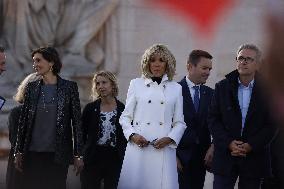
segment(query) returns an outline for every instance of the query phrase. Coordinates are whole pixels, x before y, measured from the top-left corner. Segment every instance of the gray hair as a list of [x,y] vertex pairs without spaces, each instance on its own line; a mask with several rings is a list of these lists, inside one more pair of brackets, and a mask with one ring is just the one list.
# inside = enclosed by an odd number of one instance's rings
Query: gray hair
[[262,53],[258,47],[256,45],[252,44],[243,44],[238,48],[237,55],[238,55],[240,51],[244,49],[248,49],[252,50],[256,52],[256,61],[259,62],[261,58]]

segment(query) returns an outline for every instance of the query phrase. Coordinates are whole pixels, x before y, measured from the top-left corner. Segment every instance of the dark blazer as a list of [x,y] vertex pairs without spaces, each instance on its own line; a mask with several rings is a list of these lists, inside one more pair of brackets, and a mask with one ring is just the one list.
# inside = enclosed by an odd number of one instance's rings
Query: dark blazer
[[[242,121],[242,116],[238,100],[238,88],[239,84],[238,82],[239,74],[236,70],[226,75],[226,78],[216,84],[214,95],[212,99],[212,103],[210,107],[208,120],[209,124],[209,128],[212,134],[214,143],[214,155],[212,165],[212,169],[215,174],[228,175],[232,172],[233,165],[239,167],[240,174],[249,177],[261,177],[271,175],[270,165],[269,148],[269,144],[275,132],[275,128],[271,121],[269,109],[266,103],[268,99],[264,97],[260,87],[258,75],[256,75],[251,97],[249,108],[247,113],[243,132],[241,135]],[[228,148],[232,140],[240,140],[249,143],[253,150],[244,158],[231,156],[230,151]]]
[[18,105],[20,106],[17,106],[12,109],[8,118],[8,122],[9,136],[9,140],[11,144],[11,149],[15,149],[14,148],[16,144],[16,141],[18,129],[19,121],[21,110],[23,105]]
[[[57,84],[57,108],[56,129],[55,150],[55,154],[54,161],[58,163],[63,165],[67,165],[71,162],[73,162],[73,155],[82,155],[82,132],[80,116],[81,118],[81,112],[79,96],[77,84],[74,82],[62,79],[58,75]],[[25,99],[20,118],[19,123],[19,130],[17,138],[16,151],[23,153],[23,158],[29,149],[30,142],[32,137],[35,115],[37,110],[37,106],[43,81],[39,79],[38,81],[32,82],[28,84],[26,90],[25,95]],[[74,140],[74,148],[73,145],[73,138]]]
[[[213,89],[210,88],[204,85],[200,85],[200,102],[199,111],[196,113],[193,102],[188,85],[187,84],[185,76],[179,83],[182,87],[183,101],[183,106],[184,120],[187,126],[187,127],[179,144],[177,150],[177,155],[184,166],[187,165],[190,160],[194,155],[198,156],[202,159],[204,159],[206,153],[211,143],[211,139],[207,123],[207,119],[208,107],[211,101],[211,98],[213,94]],[[201,149],[203,157],[201,157],[199,153],[195,153],[198,144]]]
[[[98,140],[99,131],[100,115],[100,109],[101,99],[99,99],[86,105],[83,111],[82,116],[83,133],[84,149],[84,163],[87,164],[93,163],[95,160],[100,154],[97,153],[96,144]],[[121,125],[119,123],[119,118],[124,109],[124,104],[118,100],[116,98],[117,108],[116,127],[117,143],[116,148],[121,162],[123,161],[125,150],[127,144],[127,140],[125,139]]]
[[22,105],[15,107],[11,110],[8,120],[9,136],[9,140],[11,144],[11,148],[10,150],[8,162],[7,166],[6,179],[6,189],[18,189],[22,188],[23,184],[23,175],[15,168],[14,163],[14,148],[15,146],[18,129],[18,125],[21,111]]

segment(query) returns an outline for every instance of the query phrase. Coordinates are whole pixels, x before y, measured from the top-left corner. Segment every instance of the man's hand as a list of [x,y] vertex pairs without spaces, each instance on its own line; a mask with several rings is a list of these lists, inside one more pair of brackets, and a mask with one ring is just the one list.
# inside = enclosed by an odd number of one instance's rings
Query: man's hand
[[169,137],[164,137],[160,139],[159,139],[154,143],[154,147],[157,149],[161,149],[167,146],[172,143],[172,139]]
[[242,146],[240,145],[245,144],[242,141],[234,140],[230,143],[229,147],[232,156],[241,157],[246,157],[246,153]]
[[212,161],[213,157],[214,149],[214,144],[211,144],[211,145],[208,149],[205,156],[204,161],[206,167],[210,168],[211,166]]
[[238,146],[241,148],[242,148],[244,153],[249,154],[247,153],[251,152],[252,148],[250,144],[246,143],[244,143]]
[[183,172],[183,167],[181,162],[179,158],[177,157],[176,156],[177,168],[179,172]]
[[83,159],[80,157],[74,157],[74,167],[73,171],[77,172],[76,173],[76,176],[78,176],[83,169],[84,165]]

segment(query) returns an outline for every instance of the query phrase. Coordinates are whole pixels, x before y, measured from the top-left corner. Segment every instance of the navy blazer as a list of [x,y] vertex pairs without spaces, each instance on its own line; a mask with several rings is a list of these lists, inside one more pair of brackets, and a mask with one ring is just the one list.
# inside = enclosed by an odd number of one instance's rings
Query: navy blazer
[[[87,104],[84,109],[82,115],[83,134],[84,148],[84,163],[87,164],[93,163],[100,154],[97,153],[96,144],[98,140],[99,131],[100,115],[100,109],[101,99],[99,99],[95,101]],[[117,141],[116,149],[118,153],[118,157],[120,158],[122,164],[127,143],[127,141],[125,137],[124,136],[122,128],[120,124],[119,123],[119,118],[124,109],[124,104],[118,100],[116,99],[117,106],[116,129],[116,133]]]
[[[263,95],[262,89],[260,85],[258,75],[256,75],[254,85],[252,91],[251,98],[247,114],[243,131],[241,133],[242,127],[242,116],[238,100],[238,80],[239,74],[236,70],[225,76],[227,78],[217,83],[215,89],[208,115],[209,128],[212,134],[214,143],[214,153],[212,165],[212,170],[215,174],[226,175],[230,176],[235,166],[238,166],[240,174],[244,176],[257,178],[266,176],[270,176],[271,172],[270,165],[269,145],[276,131],[275,126],[272,122],[268,105]],[[245,158],[239,157],[234,157],[230,155],[229,144],[234,140],[240,140],[249,143],[253,149]]]
[[[186,81],[185,77],[178,83],[182,86],[183,102],[183,106],[184,120],[187,126],[187,127],[179,144],[177,150],[177,155],[181,161],[182,165],[187,165],[191,158],[195,155],[200,156],[198,157],[203,159],[211,143],[211,138],[208,127],[207,122],[207,118],[208,108],[210,104],[213,93],[213,89],[210,88],[204,85],[200,85],[200,101],[199,108],[198,112],[196,112],[190,92],[189,88]],[[196,155],[196,147],[201,148],[202,156],[198,153]]]

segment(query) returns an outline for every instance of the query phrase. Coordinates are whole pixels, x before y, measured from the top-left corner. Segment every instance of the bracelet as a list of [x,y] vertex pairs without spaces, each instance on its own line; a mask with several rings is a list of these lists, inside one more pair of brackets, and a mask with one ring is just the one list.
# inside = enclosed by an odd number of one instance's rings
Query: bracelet
[[131,138],[137,133],[132,133],[129,137],[129,141],[131,141]]
[[18,152],[16,153],[14,153],[13,156],[16,157],[18,155],[22,155],[22,153]]
[[82,160],[83,158],[83,156],[75,156],[73,157],[79,160]]

